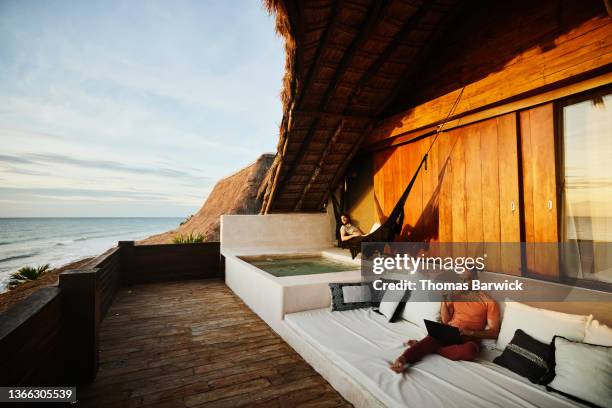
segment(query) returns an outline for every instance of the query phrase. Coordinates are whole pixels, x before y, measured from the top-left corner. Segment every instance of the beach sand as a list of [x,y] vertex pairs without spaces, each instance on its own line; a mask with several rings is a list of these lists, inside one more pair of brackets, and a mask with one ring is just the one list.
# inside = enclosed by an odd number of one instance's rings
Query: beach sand
[[58,277],[61,272],[72,269],[77,269],[95,258],[90,257],[61,266],[52,270],[38,279],[33,281],[24,283],[11,290],[0,294],[0,313],[4,313],[4,312],[30,295],[37,290],[44,287],[55,286],[58,284]]

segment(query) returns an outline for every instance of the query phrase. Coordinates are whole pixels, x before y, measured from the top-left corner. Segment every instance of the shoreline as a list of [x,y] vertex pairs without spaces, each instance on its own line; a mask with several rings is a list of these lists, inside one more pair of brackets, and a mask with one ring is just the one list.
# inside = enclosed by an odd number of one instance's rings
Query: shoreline
[[67,270],[79,268],[96,258],[98,256],[93,256],[74,261],[53,269],[38,279],[24,283],[11,290],[0,293],[0,313],[4,313],[13,306],[32,294],[39,289],[45,287],[56,286],[58,283],[60,273]]

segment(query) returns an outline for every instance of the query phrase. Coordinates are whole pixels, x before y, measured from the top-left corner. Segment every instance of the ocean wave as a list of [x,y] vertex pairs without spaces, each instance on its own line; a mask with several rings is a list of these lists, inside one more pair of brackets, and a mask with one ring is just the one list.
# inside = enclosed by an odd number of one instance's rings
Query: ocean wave
[[6,241],[0,242],[0,246],[5,245],[17,244],[26,242],[41,241],[47,239],[47,237],[41,236],[32,236],[34,237],[29,237],[18,239],[17,239],[10,241]]
[[113,232],[113,233],[96,234],[87,236],[82,236],[72,239],[61,241],[54,244],[57,246],[65,246],[79,242],[81,242],[96,239],[111,237],[115,237],[119,234]]
[[107,233],[103,234],[99,234],[90,236],[85,236],[73,239],[76,243],[77,242],[89,240],[93,239],[104,238],[120,236],[125,235],[124,233],[116,234],[118,233]]
[[0,263],[3,263],[14,260],[27,258],[35,256],[39,254],[39,252],[34,252],[30,253],[12,256],[0,259]]

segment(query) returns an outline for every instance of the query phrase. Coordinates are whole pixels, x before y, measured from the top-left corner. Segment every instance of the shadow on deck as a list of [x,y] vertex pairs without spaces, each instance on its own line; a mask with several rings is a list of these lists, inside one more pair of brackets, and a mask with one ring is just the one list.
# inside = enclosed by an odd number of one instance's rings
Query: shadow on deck
[[83,406],[129,406],[214,407],[255,406],[277,407],[294,406],[327,407],[350,406],[337,392],[218,279],[139,285],[121,288],[101,325],[100,334],[100,363],[96,381],[79,389],[79,399]]

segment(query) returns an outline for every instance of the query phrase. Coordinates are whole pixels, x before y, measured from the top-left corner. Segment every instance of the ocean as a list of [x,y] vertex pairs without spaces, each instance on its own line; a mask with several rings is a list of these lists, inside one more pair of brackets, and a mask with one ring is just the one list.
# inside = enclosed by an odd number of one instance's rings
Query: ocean
[[5,291],[11,273],[26,265],[35,266],[47,264],[56,267],[87,257],[99,255],[109,248],[115,246],[119,240],[137,240],[178,227],[183,218],[0,218],[0,293]]

